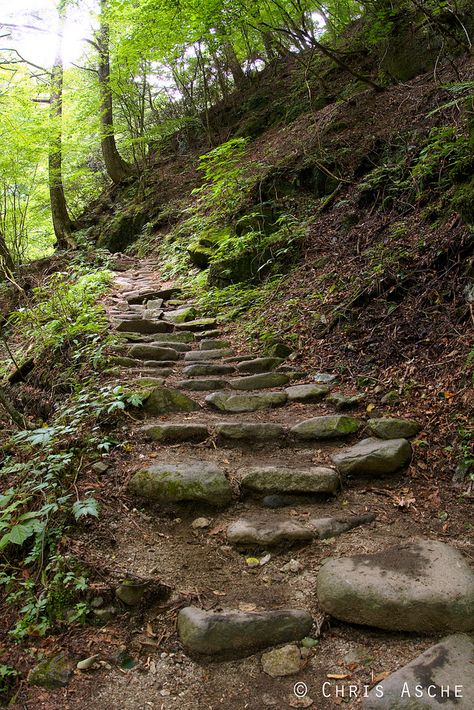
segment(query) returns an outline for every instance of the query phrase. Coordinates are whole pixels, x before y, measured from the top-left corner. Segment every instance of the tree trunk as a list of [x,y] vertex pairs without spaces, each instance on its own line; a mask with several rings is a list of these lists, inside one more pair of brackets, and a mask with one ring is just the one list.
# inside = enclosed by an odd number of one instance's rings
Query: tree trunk
[[101,144],[102,153],[108,175],[116,183],[121,183],[133,174],[133,167],[122,158],[118,151],[115,140],[113,117],[113,107],[112,92],[110,82],[109,28],[105,18],[105,10],[106,0],[101,0],[101,19],[100,28],[97,38],[97,43],[99,54],[98,72],[101,100],[101,129],[102,133]]
[[54,231],[59,249],[66,249],[76,246],[72,236],[73,224],[69,214],[65,197],[62,176],[62,101],[63,79],[62,44],[62,33],[63,17],[61,13],[57,54],[52,70],[51,83],[50,113],[52,126],[52,132],[50,141],[48,161],[49,169],[49,187],[52,218]]
[[6,243],[5,238],[3,234],[0,229],[0,274],[8,274],[13,271],[14,265],[13,260],[10,252]]

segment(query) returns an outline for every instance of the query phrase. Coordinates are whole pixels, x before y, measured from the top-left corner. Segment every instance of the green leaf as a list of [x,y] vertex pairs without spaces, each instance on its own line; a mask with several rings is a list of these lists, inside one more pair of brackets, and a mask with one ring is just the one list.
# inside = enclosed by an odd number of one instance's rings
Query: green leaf
[[97,500],[91,497],[86,499],[76,501],[72,506],[72,510],[76,520],[77,521],[84,517],[88,516],[99,517],[99,508]]

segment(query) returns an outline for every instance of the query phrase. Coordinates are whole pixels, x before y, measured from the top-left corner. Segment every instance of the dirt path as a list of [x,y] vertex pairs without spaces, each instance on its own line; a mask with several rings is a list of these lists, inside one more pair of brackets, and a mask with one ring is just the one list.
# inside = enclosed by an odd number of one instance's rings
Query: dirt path
[[[430,647],[441,636],[385,631],[346,624],[326,616],[318,604],[315,581],[325,558],[372,552],[409,542],[426,531],[412,522],[408,527],[392,505],[404,476],[403,471],[375,482],[346,478],[335,494],[299,494],[277,491],[285,505],[273,509],[261,494],[240,487],[242,476],[254,467],[296,468],[333,467],[332,456],[364,437],[364,406],[347,413],[362,420],[358,434],[332,440],[296,440],[284,434],[266,442],[242,441],[230,443],[214,435],[219,422],[281,424],[286,431],[303,420],[337,413],[325,397],[318,402],[287,402],[281,407],[240,413],[223,413],[210,408],[203,400],[213,391],[179,390],[200,405],[196,411],[134,418],[122,433],[128,443],[110,457],[110,468],[96,477],[105,504],[101,522],[76,538],[78,548],[87,548],[98,569],[112,567],[128,578],[158,579],[172,589],[169,598],[131,607],[114,601],[108,618],[91,631],[75,642],[74,653],[83,658],[97,653],[97,663],[90,671],[77,671],[67,688],[40,694],[34,703],[41,708],[200,710],[311,707],[323,710],[340,706],[360,707],[363,690]],[[307,609],[315,621],[310,635],[318,644],[302,651],[300,671],[287,677],[272,677],[261,670],[261,651],[236,660],[227,660],[223,653],[204,660],[185,651],[175,628],[178,610],[189,605],[212,611],[231,609],[245,613],[281,609]],[[213,464],[225,473],[233,492],[232,504],[218,508],[190,500],[164,504],[130,494],[127,487],[137,472],[153,465],[188,465],[192,462]],[[324,539],[268,545],[232,545],[225,534],[229,525],[239,519],[266,521],[270,529],[281,518],[305,528],[314,519],[342,516],[349,518],[374,513],[375,521]],[[112,328],[131,318],[145,319],[146,300],[157,301],[155,292],[164,289],[151,263],[115,276],[115,289],[107,304]],[[188,378],[183,370],[192,363],[186,353],[198,351],[207,339],[198,323],[191,344],[169,367],[122,367],[116,381],[129,384],[144,376],[160,378],[164,369],[171,371],[164,380],[168,389]],[[163,443],[151,440],[143,430],[144,425],[165,424],[204,424],[211,434],[202,442]],[[167,320],[172,310],[187,307],[177,292],[156,307],[151,322]],[[315,384],[312,377],[302,377],[277,388],[263,389],[259,393],[279,392],[297,384]],[[143,337],[142,343],[160,342],[160,333]],[[134,303],[133,292],[148,293],[143,303]],[[248,373],[211,376],[228,380]],[[220,364],[234,354],[211,360]],[[131,341],[120,355],[129,356]],[[97,610],[111,607],[102,600]],[[351,699],[349,685],[358,687]],[[183,324],[176,333],[189,328]]]

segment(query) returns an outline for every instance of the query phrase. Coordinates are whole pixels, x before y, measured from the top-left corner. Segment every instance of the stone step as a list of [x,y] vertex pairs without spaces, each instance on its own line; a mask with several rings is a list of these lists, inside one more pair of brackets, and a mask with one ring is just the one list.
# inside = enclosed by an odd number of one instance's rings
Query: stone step
[[273,388],[288,384],[289,380],[288,375],[282,373],[268,372],[270,373],[265,373],[236,378],[229,381],[230,386],[232,389],[249,391],[254,390],[270,388]]
[[256,359],[256,355],[232,355],[234,356],[226,357],[223,362],[230,363],[236,363],[245,362]]
[[252,412],[263,409],[273,408],[285,405],[287,401],[287,394],[275,392],[256,394],[238,395],[219,392],[214,392],[205,398],[205,403],[213,408],[223,412],[236,413]]
[[325,539],[338,536],[360,525],[375,521],[375,515],[367,514],[362,516],[342,517],[311,518],[304,522],[300,522],[287,515],[278,514],[260,513],[258,517],[248,518],[242,517],[230,524],[227,529],[227,538],[230,543],[237,546],[258,546],[264,548],[291,544],[299,542],[310,542],[316,539]]
[[369,433],[377,437],[387,440],[393,439],[410,438],[420,433],[421,427],[416,421],[393,418],[387,418],[383,417],[370,419],[368,423],[368,427]]
[[255,374],[268,373],[283,363],[283,359],[274,357],[263,357],[250,360],[240,360],[236,366],[238,372],[244,373]]
[[147,368],[173,368],[177,365],[177,361],[166,361],[168,360],[160,361],[152,360],[143,361],[143,366]]
[[187,380],[182,380],[175,383],[175,387],[180,390],[197,391],[210,391],[214,390],[225,389],[228,385],[227,380],[215,379],[191,379]]
[[201,340],[213,338],[217,338],[221,336],[221,334],[220,330],[216,329],[212,329],[210,330],[205,330],[200,332],[196,332],[195,336],[197,340]]
[[152,344],[136,344],[130,347],[129,352],[130,357],[143,360],[166,361],[175,361],[179,359],[180,353],[176,350],[172,348],[159,346]]
[[183,307],[178,309],[166,311],[164,314],[164,319],[175,324],[180,324],[185,323],[188,321],[195,321],[197,315],[196,310],[192,307]]
[[184,330],[188,330],[194,332],[204,331],[211,328],[215,328],[216,324],[216,320],[212,318],[204,318],[202,319],[197,319],[192,321],[188,321],[184,323],[180,323],[175,325],[176,331]]
[[314,532],[305,525],[288,517],[274,516],[263,520],[261,516],[257,519],[240,518],[229,525],[227,529],[227,539],[231,544],[239,546],[252,546],[269,547],[300,542],[311,542],[315,537]]
[[206,340],[201,340],[199,346],[200,350],[229,350],[230,346],[228,342],[223,340],[215,339],[204,339]]
[[195,340],[195,336],[193,332],[189,331],[183,331],[177,332],[163,333],[159,335],[159,339],[160,343],[166,343],[170,345],[178,343],[191,343]]
[[144,304],[150,300],[157,299],[167,300],[171,296],[181,292],[181,288],[177,286],[171,286],[167,288],[162,288],[158,290],[152,288],[136,291],[126,292],[122,295],[128,302],[130,304]]
[[313,418],[303,421],[292,427],[291,432],[297,439],[306,440],[326,440],[346,437],[358,431],[361,422],[357,419],[343,415],[327,415]]
[[134,474],[129,483],[129,489],[131,493],[150,502],[171,503],[192,501],[221,508],[230,504],[233,498],[233,492],[223,470],[213,464],[195,460],[191,460],[186,463],[176,464],[172,463],[153,466],[146,468]]
[[327,613],[342,621],[393,631],[405,631],[423,633],[458,631],[468,632],[474,630],[474,573],[460,552],[447,544],[434,540],[419,539],[373,554],[363,554],[326,560],[319,572],[317,582],[317,594],[320,606]]
[[284,427],[278,424],[268,423],[244,423],[246,422],[232,423],[222,422],[216,424],[215,429],[218,441],[226,443],[237,443],[241,442],[246,443],[250,442],[259,443],[274,441],[281,443],[285,435],[285,431]]
[[184,353],[190,351],[192,347],[189,343],[173,342],[168,342],[160,340],[155,341],[151,341],[150,345],[154,347],[163,348],[171,348],[175,351],[179,353]]
[[325,401],[330,404],[334,406],[337,411],[343,411],[355,408],[364,400],[365,396],[366,395],[362,394],[352,395],[348,396],[340,392],[332,392],[326,399]]
[[182,392],[173,388],[155,387],[145,394],[145,399],[143,403],[143,411],[149,415],[158,415],[181,412],[192,412],[200,409],[199,404]]
[[288,493],[311,494],[335,494],[340,486],[339,475],[334,469],[320,466],[292,468],[285,466],[262,465],[247,467],[238,472],[240,486],[244,491],[256,493]]
[[171,424],[164,423],[162,424],[150,424],[142,427],[140,431],[149,439],[155,441],[168,444],[172,444],[186,442],[201,442],[207,439],[209,435],[207,426],[193,423]]
[[201,376],[226,375],[232,374],[235,372],[235,368],[231,365],[208,363],[200,363],[186,366],[183,370],[183,374],[190,377]]
[[223,660],[229,657],[240,657],[252,654],[257,650],[292,641],[298,641],[309,635],[314,621],[309,613],[303,610],[283,609],[273,611],[245,612],[234,610],[215,612],[202,610],[196,607],[186,607],[179,612],[177,626],[180,639],[186,650],[192,654],[207,656],[218,656]]
[[405,439],[384,440],[372,438],[367,438],[350,447],[339,452],[333,456],[333,461],[339,471],[345,475],[357,475],[370,476],[394,473],[408,464],[412,456],[412,449],[410,443]]
[[161,321],[155,321],[144,319],[135,319],[123,320],[117,324],[116,329],[119,332],[131,332],[145,334],[167,333],[173,331],[174,326],[172,324]]
[[307,384],[308,385],[297,385],[289,387],[285,390],[290,402],[311,403],[321,401],[330,392],[330,388],[328,386]]
[[186,353],[184,358],[186,362],[201,362],[206,363],[212,360],[216,359],[220,359],[233,352],[230,350],[217,349],[215,350],[196,350]]

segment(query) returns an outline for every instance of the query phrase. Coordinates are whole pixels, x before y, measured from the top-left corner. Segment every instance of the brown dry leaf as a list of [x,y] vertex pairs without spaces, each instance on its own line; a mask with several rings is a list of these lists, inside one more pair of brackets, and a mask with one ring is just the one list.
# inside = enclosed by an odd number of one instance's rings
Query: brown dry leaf
[[351,676],[350,672],[349,674],[327,674],[327,676],[325,676],[329,679],[341,680],[346,679],[351,677]]
[[256,604],[250,603],[245,603],[243,602],[238,604],[238,607],[240,611],[245,612],[252,612],[256,610]]
[[212,593],[216,596],[217,596],[221,597],[226,596],[226,592],[219,591],[214,589]]
[[218,525],[209,530],[208,533],[210,535],[216,535],[222,532],[226,529],[227,526],[225,524],[222,524]]
[[146,625],[146,634],[147,636],[152,638],[156,638],[156,634],[153,631],[153,629],[151,623],[148,622]]
[[395,499],[394,505],[401,509],[409,509],[411,505],[413,505],[416,501],[417,500],[413,497],[409,497],[411,496],[403,497],[404,496]]
[[381,672],[372,678],[372,682],[376,684],[385,679],[392,674],[388,671],[384,671],[386,672]]

